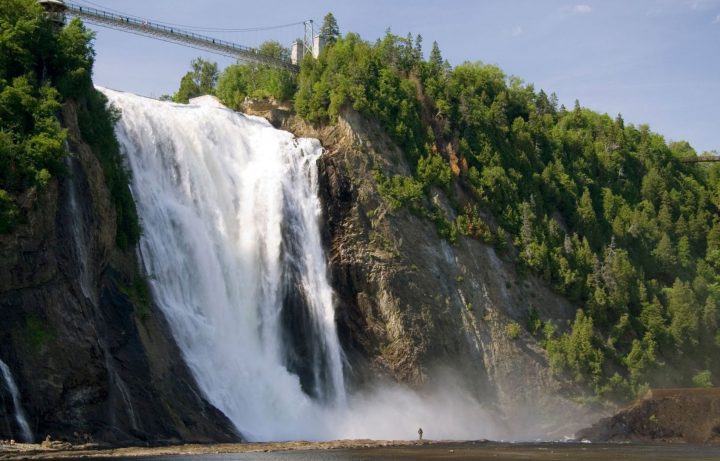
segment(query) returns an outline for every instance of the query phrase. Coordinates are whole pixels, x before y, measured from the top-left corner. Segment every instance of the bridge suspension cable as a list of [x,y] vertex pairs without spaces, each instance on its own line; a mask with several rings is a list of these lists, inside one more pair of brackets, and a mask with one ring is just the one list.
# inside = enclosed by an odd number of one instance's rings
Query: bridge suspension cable
[[298,72],[298,67],[289,61],[264,54],[254,48],[184,30],[171,25],[167,25],[116,12],[103,10],[74,3],[66,2],[67,14],[77,16],[90,23],[125,31],[191,47],[201,49],[219,54],[236,58],[240,61],[282,68],[294,72]]
[[215,32],[234,32],[238,33],[274,30],[302,25],[306,21],[300,21],[291,23],[275,25],[246,28],[221,28],[209,26],[196,26],[167,22],[149,18],[142,18],[125,12],[110,8],[100,4],[87,0],[75,0],[75,1],[92,6],[127,17],[141,20],[145,19],[154,23],[169,26],[177,27],[192,31]]

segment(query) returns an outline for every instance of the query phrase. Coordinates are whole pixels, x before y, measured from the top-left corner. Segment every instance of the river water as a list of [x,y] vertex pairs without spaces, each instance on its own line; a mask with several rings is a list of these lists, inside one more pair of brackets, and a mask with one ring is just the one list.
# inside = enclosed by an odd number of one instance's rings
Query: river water
[[462,461],[532,460],[551,461],[560,460],[597,461],[604,460],[641,461],[653,460],[662,461],[678,460],[697,461],[720,461],[720,446],[673,444],[598,444],[564,443],[511,444],[493,443],[450,443],[405,447],[354,449],[295,451],[289,452],[222,454],[195,456],[175,456],[163,458],[130,458],[126,460],[201,461],[326,461],[379,461],[402,460],[451,460]]

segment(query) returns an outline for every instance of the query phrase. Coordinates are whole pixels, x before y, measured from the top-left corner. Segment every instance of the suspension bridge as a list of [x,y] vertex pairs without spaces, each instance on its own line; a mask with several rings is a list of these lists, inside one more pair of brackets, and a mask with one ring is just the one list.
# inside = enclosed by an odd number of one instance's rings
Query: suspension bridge
[[714,155],[700,155],[693,157],[689,157],[681,158],[679,162],[686,163],[693,163],[716,162],[720,162],[720,155],[716,154]]
[[[58,22],[64,22],[66,15],[78,17],[89,23],[129,32],[169,42],[204,50],[237,59],[238,61],[281,68],[294,72],[298,71],[298,66],[290,60],[286,60],[265,54],[254,48],[208,36],[199,34],[164,24],[147,20],[130,15],[126,15],[61,0],[39,0],[49,14]],[[308,27],[312,38],[312,20],[296,24],[305,24],[307,43]],[[305,44],[302,50],[312,50],[312,45]]]
[[[61,0],[37,0],[43,6],[51,17],[59,23],[64,23],[66,15],[76,16],[89,23],[100,25],[190,47],[197,48],[233,58],[239,61],[276,67],[286,69],[295,73],[299,70],[297,63],[305,54],[310,53],[317,54],[322,46],[319,37],[314,37],[313,21],[309,20],[296,23],[305,25],[305,36],[303,40],[293,44],[292,60],[286,60],[264,54],[257,49],[177,28],[167,24],[163,24],[121,13],[108,11]],[[680,162],[691,163],[720,162],[720,155],[713,151],[713,154],[682,158]]]

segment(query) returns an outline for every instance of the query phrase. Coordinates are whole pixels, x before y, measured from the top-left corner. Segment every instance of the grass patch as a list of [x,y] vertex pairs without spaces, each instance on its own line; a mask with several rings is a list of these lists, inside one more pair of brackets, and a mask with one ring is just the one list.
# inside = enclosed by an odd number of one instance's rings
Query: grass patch
[[152,300],[150,289],[148,282],[144,276],[138,273],[134,277],[132,281],[129,285],[118,285],[119,290],[130,300],[133,305],[135,313],[141,321],[146,321],[150,316],[150,307]]
[[55,335],[49,327],[47,322],[42,320],[34,314],[30,314],[26,319],[25,326],[25,335],[33,350],[38,351],[49,342],[55,338]]
[[507,325],[506,326],[506,333],[508,337],[512,340],[516,340],[520,335],[521,331],[521,329],[520,325],[516,322],[512,322]]

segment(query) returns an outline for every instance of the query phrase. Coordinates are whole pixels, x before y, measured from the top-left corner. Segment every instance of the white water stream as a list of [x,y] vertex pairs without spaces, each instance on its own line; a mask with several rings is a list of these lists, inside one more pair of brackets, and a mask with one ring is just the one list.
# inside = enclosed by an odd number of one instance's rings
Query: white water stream
[[0,374],[2,374],[7,389],[12,399],[14,408],[16,421],[21,431],[20,435],[23,442],[32,442],[34,437],[29,425],[20,401],[20,394],[9,367],[0,359]]
[[341,438],[412,438],[420,424],[431,437],[476,438],[489,435],[485,416],[476,401],[452,394],[424,397],[394,386],[365,396],[346,396],[343,374],[343,355],[336,332],[333,299],[320,232],[321,209],[317,193],[318,172],[316,162],[323,150],[316,139],[296,139],[289,133],[275,129],[264,119],[241,115],[212,103],[180,105],[102,89],[112,104],[123,114],[115,130],[132,171],[132,190],[142,222],[141,255],[151,283],[154,299],[167,317],[184,357],[206,397],[250,440],[334,439]]
[[65,150],[70,154],[65,157],[64,163],[67,169],[70,173],[67,179],[67,189],[70,220],[70,228],[76,253],[75,258],[76,263],[79,269],[79,285],[83,294],[93,305],[97,305],[98,301],[96,291],[93,286],[93,275],[96,271],[95,268],[89,267],[93,260],[88,250],[89,246],[87,239],[87,235],[83,226],[83,211],[80,205],[78,184],[77,180],[74,176],[77,172],[79,167],[76,167],[77,160],[72,159],[69,144],[66,140],[65,145]]

